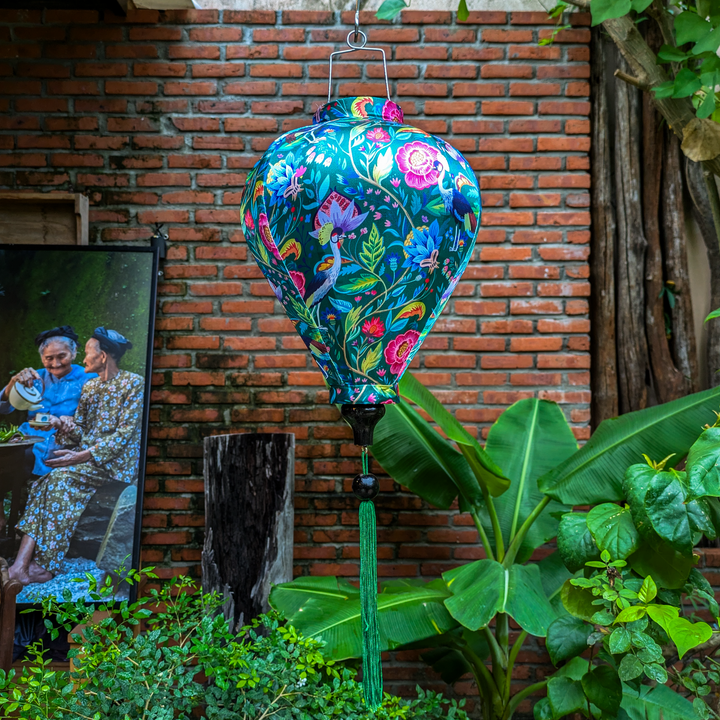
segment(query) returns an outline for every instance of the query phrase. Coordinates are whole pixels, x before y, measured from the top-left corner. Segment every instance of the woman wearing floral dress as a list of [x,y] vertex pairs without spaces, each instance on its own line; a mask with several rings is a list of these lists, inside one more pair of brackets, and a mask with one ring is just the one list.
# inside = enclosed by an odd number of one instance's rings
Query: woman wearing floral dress
[[45,461],[53,470],[36,481],[31,488],[29,501],[18,528],[24,534],[18,555],[10,570],[10,576],[25,584],[47,582],[62,569],[63,561],[80,518],[97,489],[110,481],[136,482],[140,453],[141,423],[144,395],[144,379],[139,375],[118,369],[118,360],[133,345],[117,332],[99,327],[85,345],[85,372],[99,375],[84,386],[75,416],[53,417],[51,421],[57,432],[57,442],[72,447],[56,451],[55,458]]

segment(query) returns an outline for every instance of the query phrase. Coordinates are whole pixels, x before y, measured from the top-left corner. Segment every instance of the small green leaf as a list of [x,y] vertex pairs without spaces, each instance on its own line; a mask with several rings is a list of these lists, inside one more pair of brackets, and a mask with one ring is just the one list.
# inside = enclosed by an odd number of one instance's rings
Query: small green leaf
[[593,604],[594,597],[590,591],[573,585],[569,579],[563,585],[561,591],[561,596],[562,604],[568,612],[575,617],[590,621],[595,612],[595,607]]
[[583,677],[581,681],[583,689],[588,699],[597,707],[615,717],[619,709],[622,698],[622,683],[616,670],[608,665],[602,665],[594,668]]
[[667,633],[672,641],[677,646],[679,657],[682,658],[686,652],[710,639],[712,635],[712,628],[706,623],[702,622],[692,623],[684,617],[677,617],[668,623]]
[[632,519],[630,509],[613,503],[604,503],[594,507],[587,515],[587,525],[598,546],[603,552],[601,559],[608,563],[611,559],[625,559],[639,547],[640,538]]
[[712,319],[719,318],[720,318],[720,308],[718,308],[707,315],[704,322],[707,322]]
[[682,45],[688,42],[692,42],[696,43],[700,40],[712,30],[712,25],[708,22],[700,17],[695,12],[684,11],[674,18],[674,25],[676,33],[676,40],[678,45]]
[[640,676],[643,671],[643,664],[634,655],[630,654],[623,657],[618,668],[618,673],[621,680],[626,682]]
[[691,70],[687,68],[683,68],[678,73],[675,79],[673,87],[673,97],[678,98],[689,97],[702,88],[702,83],[699,77]]
[[659,605],[656,604],[648,606],[647,611],[648,616],[661,627],[667,633],[671,622],[678,617],[679,608],[668,605]]
[[668,678],[667,672],[663,666],[656,663],[651,663],[644,666],[644,672],[647,677],[663,685],[667,682]]
[[651,576],[647,576],[644,580],[642,585],[638,593],[638,598],[642,603],[647,604],[651,602],[657,595],[657,587]]
[[645,616],[646,612],[646,608],[640,604],[623,609],[614,620],[614,623],[624,622],[626,623],[635,621]]
[[612,654],[621,654],[627,652],[631,646],[631,632],[624,626],[619,626],[611,633],[609,640],[609,649]]
[[705,97],[698,107],[696,113],[698,118],[705,118],[710,117],[715,110],[716,106],[716,97],[714,91],[709,88],[704,88],[705,92]]
[[559,718],[584,709],[586,705],[586,700],[581,681],[575,680],[569,677],[561,676],[551,678],[547,687],[548,698],[554,717]]
[[681,62],[687,58],[687,54],[675,47],[670,45],[663,45],[658,52],[657,56],[663,63],[674,62]]
[[582,654],[588,647],[587,640],[592,628],[584,621],[571,615],[566,615],[558,618],[548,626],[546,646],[552,662],[556,666],[565,661]]
[[631,0],[632,10],[638,13],[640,13],[646,9],[651,4],[653,0]]
[[401,11],[407,7],[407,3],[402,0],[384,0],[384,1],[376,12],[376,18],[382,20],[393,20]]
[[565,513],[560,520],[557,533],[557,545],[558,551],[566,567],[573,573],[583,569],[586,563],[599,557],[600,552],[587,526],[587,513]]
[[606,20],[611,19],[618,18],[628,14],[632,8],[632,4],[631,0],[592,0],[590,6],[593,26],[600,24]]
[[466,0],[460,0],[458,7],[457,13],[457,17],[459,22],[466,22],[469,16],[469,11],[467,5]]

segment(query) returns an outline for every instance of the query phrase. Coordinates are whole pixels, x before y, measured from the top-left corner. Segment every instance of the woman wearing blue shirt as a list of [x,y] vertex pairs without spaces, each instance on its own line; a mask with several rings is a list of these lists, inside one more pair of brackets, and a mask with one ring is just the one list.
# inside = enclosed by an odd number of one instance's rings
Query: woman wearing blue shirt
[[[32,421],[37,413],[48,413],[57,417],[74,415],[77,408],[83,385],[98,375],[91,373],[87,374],[81,366],[73,364],[77,351],[79,338],[72,326],[62,326],[40,333],[35,339],[43,366],[39,371],[27,367],[15,375],[0,393],[0,414],[10,414],[14,409],[9,402],[9,394],[13,386],[18,382],[28,387],[44,384],[43,399],[39,409],[30,413],[27,420]],[[26,421],[19,428],[21,432],[27,435],[43,437],[43,441],[35,444],[26,454],[25,472],[40,476],[52,471],[44,462],[47,456],[49,442],[56,431],[51,428],[46,430],[33,427]],[[6,524],[0,501],[0,530]]]

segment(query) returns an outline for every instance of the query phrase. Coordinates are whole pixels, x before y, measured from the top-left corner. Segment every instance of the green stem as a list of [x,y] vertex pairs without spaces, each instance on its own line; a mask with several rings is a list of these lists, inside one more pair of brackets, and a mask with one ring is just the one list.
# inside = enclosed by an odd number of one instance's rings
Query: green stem
[[501,720],[510,720],[520,704],[525,698],[543,688],[547,685],[548,680],[544,680],[529,686],[528,686],[514,695],[508,704]]
[[497,513],[492,498],[487,490],[481,486],[481,488],[485,502],[490,518],[495,539],[496,554],[498,562],[503,562],[505,555],[504,542]]
[[469,510],[479,534],[480,540],[487,557],[492,560],[495,559],[489,539],[483,527],[476,509],[474,508]]
[[492,660],[492,674],[495,681],[495,684],[498,689],[498,699],[502,699],[501,693],[506,681],[506,677],[504,668],[507,666],[507,658],[503,653],[494,635],[488,626],[482,629],[489,646]]
[[542,512],[552,499],[546,495],[528,516],[511,542],[503,563],[508,568],[515,560],[523,541],[529,530]]
[[505,690],[505,696],[509,701],[512,679],[512,671],[518,654],[528,635],[528,631],[522,631],[516,640],[509,654],[508,661],[508,665]]

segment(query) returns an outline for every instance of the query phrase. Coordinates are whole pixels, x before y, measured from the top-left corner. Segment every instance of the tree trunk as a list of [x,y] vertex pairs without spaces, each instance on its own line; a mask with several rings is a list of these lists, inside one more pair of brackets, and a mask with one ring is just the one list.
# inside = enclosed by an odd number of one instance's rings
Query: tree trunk
[[287,433],[238,434],[207,437],[204,444],[205,509],[206,535],[202,558],[203,586],[205,592],[218,591],[225,597],[223,612],[234,632],[256,616],[268,610],[268,599],[271,585],[292,580],[294,471],[294,435]]
[[606,76],[607,59],[606,44],[599,27],[592,31],[591,117],[592,134],[591,151],[591,181],[592,191],[591,202],[592,222],[590,276],[592,292],[590,313],[592,333],[591,348],[592,380],[592,396],[591,415],[594,428],[604,419],[618,416],[618,395],[615,312],[615,251],[616,219],[612,200],[613,186],[612,175],[613,159],[610,148],[608,106],[608,80]]
[[[692,213],[700,229],[707,251],[711,275],[711,311],[720,307],[720,241],[713,222],[711,205],[704,177],[705,171],[700,164],[686,159],[685,165],[687,185],[692,202]],[[720,385],[720,321],[716,320],[707,323],[707,359],[710,387]]]
[[685,392],[685,380],[674,364],[666,333],[662,292],[664,285],[660,222],[660,203],[665,136],[664,130],[651,98],[645,93],[643,99],[643,209],[645,234],[648,243],[645,270],[646,309],[645,318],[651,373],[652,403],[663,403],[683,396]]
[[[648,353],[645,332],[645,310],[644,271],[647,242],[644,235],[641,200],[641,183],[639,109],[640,95],[638,90],[617,79],[616,93],[615,171],[618,236],[617,269],[617,326],[623,330],[617,336],[618,358],[619,404],[621,413],[642,409],[647,406]],[[620,69],[627,69],[625,62],[621,60]]]
[[699,377],[697,357],[697,349],[689,277],[684,220],[683,192],[679,142],[675,136],[668,133],[666,138],[664,164],[663,198],[662,207],[667,280],[674,283],[675,305],[671,312],[672,324],[672,348],[676,364],[684,379],[684,394],[697,391],[699,387]]

